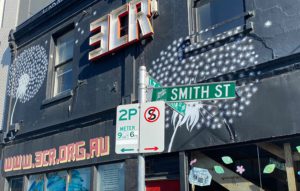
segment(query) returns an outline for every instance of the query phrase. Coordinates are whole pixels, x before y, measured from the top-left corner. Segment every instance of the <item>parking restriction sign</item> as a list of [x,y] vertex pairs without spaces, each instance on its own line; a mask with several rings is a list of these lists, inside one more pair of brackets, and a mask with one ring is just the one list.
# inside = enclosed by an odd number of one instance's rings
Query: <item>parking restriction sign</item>
[[140,110],[139,108],[140,104],[132,104],[128,105],[122,105],[117,107],[117,114],[116,135],[116,143],[115,150],[117,154],[121,154],[138,153],[139,127]]
[[141,108],[140,127],[140,153],[144,153],[163,152],[164,150],[164,145],[165,131],[164,127],[165,121],[165,104],[162,100],[157,102],[150,102],[141,104]]

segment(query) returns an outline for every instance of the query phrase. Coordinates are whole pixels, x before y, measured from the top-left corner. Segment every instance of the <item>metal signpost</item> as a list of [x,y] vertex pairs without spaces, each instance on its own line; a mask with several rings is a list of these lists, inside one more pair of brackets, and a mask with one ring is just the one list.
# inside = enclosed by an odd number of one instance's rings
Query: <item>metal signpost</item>
[[235,82],[219,82],[215,83],[206,83],[194,85],[187,86],[183,86],[167,87],[154,88],[152,92],[152,101],[156,101],[161,100],[168,102],[188,101],[203,100],[229,99],[231,99],[235,98],[235,90],[236,86]]
[[118,106],[117,111],[116,135],[116,142],[115,151],[117,154],[121,154],[138,153],[139,135],[140,117],[140,113],[139,104],[133,104],[129,105],[122,105]]
[[[146,81],[147,77],[147,73],[146,66],[140,66],[139,71],[139,86],[138,97],[139,103],[146,103],[147,85]],[[145,158],[143,154],[139,154],[138,157],[138,191],[145,191]]]
[[165,104],[162,100],[158,102],[151,102],[143,104],[141,104],[141,108],[140,129],[140,152],[143,153],[164,152],[165,126]]
[[[139,70],[139,104],[122,105],[117,108],[116,141],[116,146],[115,150],[117,154],[129,154],[138,153],[138,191],[145,191],[145,159],[143,153],[164,152],[165,132],[165,102],[173,109],[182,115],[185,116],[186,105],[184,102],[188,101],[203,100],[230,99],[235,98],[235,90],[236,86],[235,82],[228,82],[206,83],[186,86],[164,87],[152,78],[148,76],[145,66],[141,66]],[[210,184],[211,176],[207,170],[203,169],[193,169],[190,181],[197,185],[205,186]],[[147,99],[147,87],[149,87],[150,97],[151,102],[146,103]]]
[[147,74],[145,66],[141,66],[139,73],[139,104],[122,105],[117,107],[116,132],[116,145],[115,152],[118,154],[125,154],[140,153],[138,156],[138,191],[145,191],[145,159],[143,153],[164,152],[164,142],[165,134],[164,130],[165,118],[165,104],[163,101],[153,102],[146,103],[147,81]]

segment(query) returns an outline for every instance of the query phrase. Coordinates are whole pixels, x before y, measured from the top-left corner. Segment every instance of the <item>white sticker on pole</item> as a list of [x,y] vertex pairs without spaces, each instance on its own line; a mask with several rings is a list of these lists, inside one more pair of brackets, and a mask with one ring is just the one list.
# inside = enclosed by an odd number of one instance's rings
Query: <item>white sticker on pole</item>
[[147,153],[162,152],[164,151],[165,133],[165,104],[162,100],[157,102],[153,102],[145,103],[141,104],[140,123],[140,153]]
[[131,104],[129,105],[121,105],[117,107],[116,131],[116,139],[115,152],[118,154],[123,154],[138,153],[139,130],[139,119],[140,115],[139,104]]

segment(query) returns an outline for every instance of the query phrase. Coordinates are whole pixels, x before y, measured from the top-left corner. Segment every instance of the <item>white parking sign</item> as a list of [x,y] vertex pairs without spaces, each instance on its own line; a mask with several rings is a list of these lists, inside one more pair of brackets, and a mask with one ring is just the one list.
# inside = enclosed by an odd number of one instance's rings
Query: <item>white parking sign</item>
[[142,104],[141,103],[140,130],[140,153],[144,153],[163,152],[164,150],[165,127],[165,104],[162,100],[157,102],[150,102]]
[[139,104],[133,104],[129,105],[122,105],[118,106],[117,111],[116,135],[116,143],[115,150],[117,154],[121,154],[138,153],[139,131],[139,121],[140,113]]

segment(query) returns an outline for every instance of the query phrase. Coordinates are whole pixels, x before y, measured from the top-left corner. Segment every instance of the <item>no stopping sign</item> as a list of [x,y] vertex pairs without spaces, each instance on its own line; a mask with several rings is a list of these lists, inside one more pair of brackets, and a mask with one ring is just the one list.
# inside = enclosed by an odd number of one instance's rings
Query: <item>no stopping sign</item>
[[143,153],[164,152],[165,135],[165,104],[162,100],[157,102],[149,102],[141,104],[140,123],[140,152]]
[[144,113],[144,117],[146,121],[152,123],[157,121],[160,117],[160,110],[156,107],[150,107],[146,109]]

